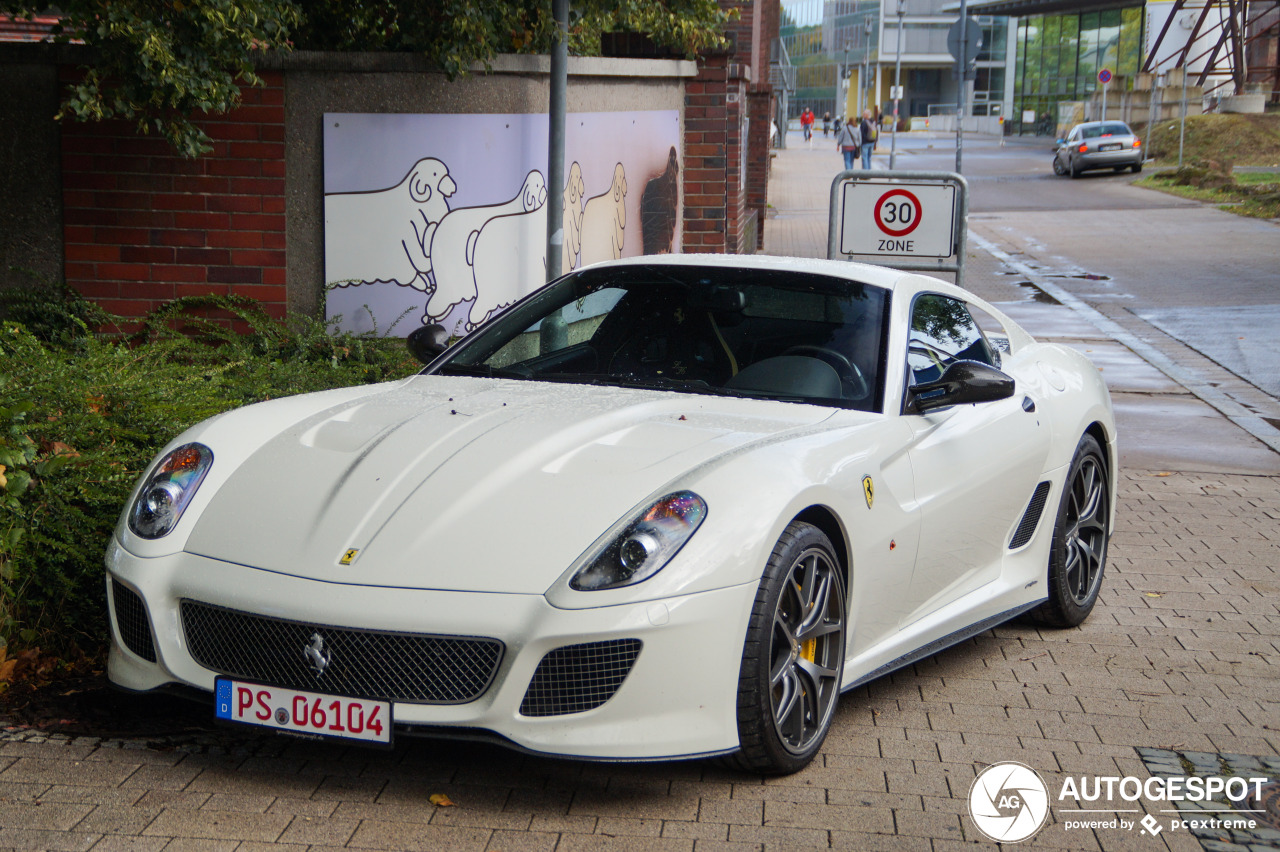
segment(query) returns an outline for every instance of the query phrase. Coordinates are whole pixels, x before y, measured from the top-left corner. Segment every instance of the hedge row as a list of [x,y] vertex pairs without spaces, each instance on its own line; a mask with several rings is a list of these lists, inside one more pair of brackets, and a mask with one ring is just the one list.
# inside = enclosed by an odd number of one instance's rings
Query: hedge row
[[296,316],[282,323],[271,319],[250,300],[222,297],[179,300],[155,312],[132,336],[106,335],[90,329],[111,328],[110,319],[71,292],[43,289],[0,292],[0,441],[0,639],[13,649],[36,646],[56,653],[99,652],[107,640],[102,559],[123,504],[142,470],[164,444],[189,425],[231,408],[280,396],[403,377],[419,368],[400,340],[336,333],[324,323]]

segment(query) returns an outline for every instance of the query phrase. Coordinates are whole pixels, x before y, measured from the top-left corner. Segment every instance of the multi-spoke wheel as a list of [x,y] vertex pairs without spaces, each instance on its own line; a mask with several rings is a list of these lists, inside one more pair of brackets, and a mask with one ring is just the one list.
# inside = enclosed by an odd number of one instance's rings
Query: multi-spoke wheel
[[1075,626],[1086,620],[1096,603],[1105,569],[1110,519],[1110,489],[1104,454],[1097,440],[1090,434],[1081,438],[1069,470],[1055,525],[1048,570],[1048,600],[1034,612],[1038,620],[1057,626]]
[[733,757],[733,764],[748,770],[771,773],[791,773],[805,767],[817,753],[829,729],[838,699],[846,642],[846,608],[842,573],[830,541],[819,529],[803,522],[793,522],[784,532],[771,554],[758,590],[746,638],[739,679],[738,726],[741,750]]

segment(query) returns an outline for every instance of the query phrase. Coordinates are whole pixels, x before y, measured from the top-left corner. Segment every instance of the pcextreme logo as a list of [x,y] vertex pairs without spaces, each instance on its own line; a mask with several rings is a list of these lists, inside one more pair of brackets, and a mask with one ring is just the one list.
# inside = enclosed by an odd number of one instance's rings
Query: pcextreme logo
[[1049,798],[1047,786],[1039,774],[1029,766],[1015,762],[1001,762],[989,766],[978,774],[970,790],[968,804],[971,817],[979,830],[993,841],[1004,843],[1017,843],[1037,833],[1046,821],[1049,811]]

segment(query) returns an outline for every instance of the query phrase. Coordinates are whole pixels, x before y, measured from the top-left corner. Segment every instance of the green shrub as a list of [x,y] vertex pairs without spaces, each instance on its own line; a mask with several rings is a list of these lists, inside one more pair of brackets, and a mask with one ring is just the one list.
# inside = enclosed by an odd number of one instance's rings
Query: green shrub
[[[224,410],[275,397],[403,377],[419,368],[400,340],[333,333],[328,325],[305,317],[274,322],[252,300],[220,297],[179,300],[148,317],[131,339],[111,339],[89,333],[82,318],[58,315],[56,295],[34,312],[50,319],[42,326],[57,332],[40,334],[12,321],[0,323],[0,376],[8,377],[0,393],[0,465],[5,465],[7,484],[0,494],[0,640],[62,652],[100,649],[107,636],[102,559],[118,516],[136,479],[161,447],[185,428]],[[232,333],[227,323],[238,324],[242,333]]]

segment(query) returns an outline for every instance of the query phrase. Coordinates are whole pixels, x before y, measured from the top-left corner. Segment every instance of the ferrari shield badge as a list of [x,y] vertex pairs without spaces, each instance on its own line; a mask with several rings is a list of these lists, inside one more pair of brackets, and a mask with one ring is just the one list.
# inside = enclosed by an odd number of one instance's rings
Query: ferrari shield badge
[[874,484],[870,475],[865,475],[862,480],[862,485],[866,503],[869,509],[872,507],[874,500]]
[[359,551],[357,548],[352,548],[345,551],[339,561],[339,564],[345,566],[350,565],[355,559]]

